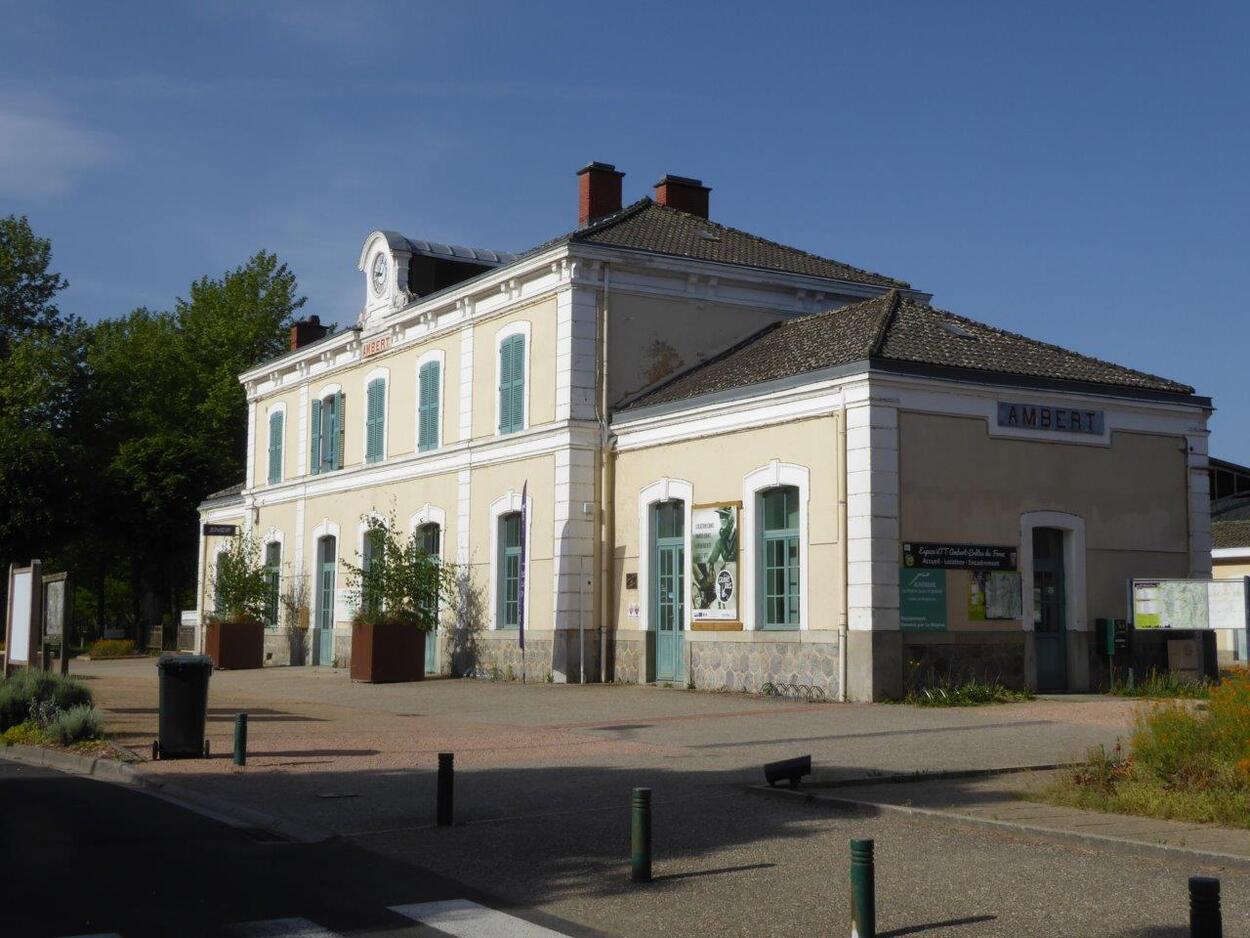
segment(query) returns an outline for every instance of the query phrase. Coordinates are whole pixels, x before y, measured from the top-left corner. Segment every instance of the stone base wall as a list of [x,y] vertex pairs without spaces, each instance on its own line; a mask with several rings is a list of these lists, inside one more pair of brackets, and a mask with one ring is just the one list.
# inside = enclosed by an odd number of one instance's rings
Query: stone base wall
[[756,693],[762,692],[766,685],[794,685],[818,691],[830,699],[836,698],[838,691],[838,647],[836,643],[811,643],[781,642],[757,639],[753,641],[688,641],[690,679],[697,689],[741,691]]
[[641,637],[637,640],[623,640],[610,635],[608,642],[608,678],[611,682],[626,684],[636,684],[640,682],[644,664],[646,643]]
[[1024,689],[1027,685],[1025,670],[1025,634],[1021,631],[1007,632],[981,632],[903,633],[903,681],[904,693],[943,683],[963,683],[968,681],[999,682],[1012,689]]
[[281,627],[265,630],[264,639],[264,662],[266,666],[296,666],[311,663],[310,630],[303,630]]

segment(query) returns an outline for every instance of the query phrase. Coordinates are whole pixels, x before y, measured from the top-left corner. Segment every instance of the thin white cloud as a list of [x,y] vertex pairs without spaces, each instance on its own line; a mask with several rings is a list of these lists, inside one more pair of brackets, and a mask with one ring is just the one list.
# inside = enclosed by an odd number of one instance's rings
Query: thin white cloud
[[119,155],[122,149],[113,135],[78,124],[63,114],[52,101],[38,96],[0,97],[0,196],[26,200],[63,195],[72,190],[85,174],[95,168],[113,162]]

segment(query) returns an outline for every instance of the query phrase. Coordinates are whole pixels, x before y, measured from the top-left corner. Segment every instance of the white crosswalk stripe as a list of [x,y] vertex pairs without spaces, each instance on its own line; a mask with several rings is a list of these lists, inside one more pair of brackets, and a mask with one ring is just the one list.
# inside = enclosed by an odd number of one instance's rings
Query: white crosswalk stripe
[[337,933],[324,928],[309,920],[302,918],[287,918],[251,922],[235,925],[230,928],[230,934],[246,938],[337,938]]
[[563,934],[465,899],[455,899],[389,907],[391,911],[458,938],[564,938]]

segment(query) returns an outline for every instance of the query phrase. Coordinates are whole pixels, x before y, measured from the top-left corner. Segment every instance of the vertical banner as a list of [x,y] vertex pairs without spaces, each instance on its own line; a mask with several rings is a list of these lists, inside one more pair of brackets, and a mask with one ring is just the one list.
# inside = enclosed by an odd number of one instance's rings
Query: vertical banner
[[692,622],[739,622],[739,529],[738,522],[739,502],[691,506],[691,616]]
[[[527,555],[526,551],[528,523],[527,510],[527,480],[523,485],[520,518],[520,553],[518,579],[518,639],[520,648],[524,653],[525,645],[525,600],[527,565]],[[524,681],[524,668],[522,676]]]

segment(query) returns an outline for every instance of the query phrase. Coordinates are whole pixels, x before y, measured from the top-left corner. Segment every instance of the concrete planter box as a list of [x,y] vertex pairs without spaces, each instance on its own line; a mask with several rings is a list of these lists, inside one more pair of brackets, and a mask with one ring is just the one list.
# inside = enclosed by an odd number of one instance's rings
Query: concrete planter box
[[237,670],[262,668],[264,663],[264,624],[259,620],[243,619],[224,621],[211,621],[206,625],[205,651],[212,659],[216,668]]
[[419,681],[425,679],[425,652],[426,632],[407,622],[368,622],[357,620],[352,623],[350,676],[354,682],[385,683]]

